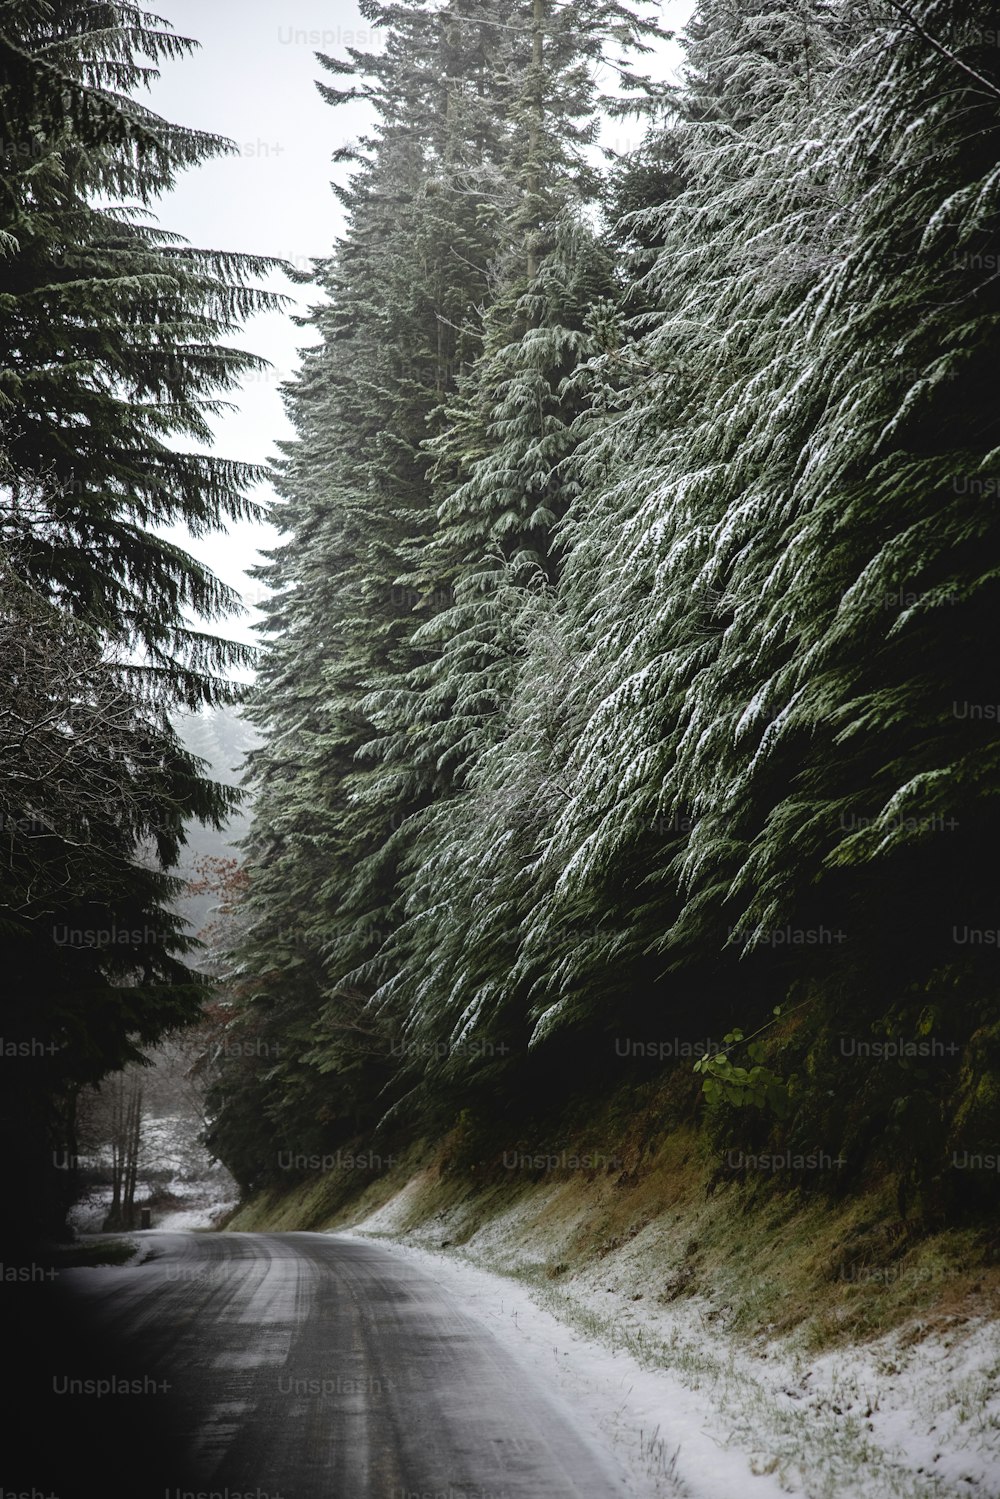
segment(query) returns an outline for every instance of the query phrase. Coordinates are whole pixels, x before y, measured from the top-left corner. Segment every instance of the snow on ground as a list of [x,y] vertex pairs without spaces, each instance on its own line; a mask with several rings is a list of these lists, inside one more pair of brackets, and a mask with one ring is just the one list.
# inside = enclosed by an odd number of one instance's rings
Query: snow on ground
[[[224,1216],[237,1206],[237,1196],[230,1178],[226,1173],[217,1178],[195,1178],[176,1177],[165,1180],[138,1182],[135,1207],[152,1205],[152,1227],[167,1230],[215,1228]],[[110,1186],[98,1185],[89,1189],[69,1211],[68,1221],[77,1234],[100,1234],[111,1204],[112,1194]]]
[[[660,1377],[641,1369],[633,1359],[615,1354],[559,1319],[521,1285],[446,1255],[377,1238],[383,1247],[411,1260],[469,1312],[480,1317],[503,1344],[561,1394],[587,1429],[603,1434],[630,1474],[634,1499],[666,1499],[670,1496],[695,1496],[699,1499],[779,1499],[784,1492],[772,1476],[762,1476],[750,1490],[746,1484],[747,1470],[741,1454],[726,1450],[698,1428],[697,1401],[684,1391],[687,1408],[667,1430]],[[698,1486],[691,1486],[685,1475],[696,1469]],[[683,1465],[677,1447],[683,1447]]]
[[[153,1227],[172,1230],[212,1228],[237,1205],[238,1193],[234,1180],[222,1164],[214,1160],[199,1140],[200,1121],[182,1113],[144,1117],[143,1121],[135,1206],[151,1206]],[[68,1221],[77,1233],[100,1233],[112,1202],[111,1173],[112,1165],[111,1146],[106,1144],[90,1156],[79,1158],[84,1175],[94,1178],[68,1213]]]
[[158,1229],[173,1231],[207,1229],[217,1227],[221,1219],[236,1208],[238,1200],[228,1175],[225,1180],[171,1181],[167,1189],[172,1197],[184,1202],[184,1206],[171,1207],[163,1211],[152,1211],[152,1226]]
[[[695,1296],[663,1306],[647,1300],[606,1261],[559,1285],[530,1285],[480,1267],[465,1250],[442,1253],[395,1240],[392,1210],[376,1213],[357,1229],[410,1258],[480,1314],[500,1338],[555,1381],[557,1387],[611,1442],[633,1473],[637,1499],[679,1494],[696,1499],[770,1499],[783,1494],[809,1499],[939,1499],[958,1494],[1000,1499],[1000,1323],[982,1317],[928,1330],[914,1327],[867,1344],[811,1357],[789,1343],[739,1344],[719,1326],[717,1310]],[[515,1268],[512,1255],[494,1262]]]
[[[140,1178],[137,1185],[135,1204],[137,1210],[145,1206],[151,1207],[151,1227],[167,1230],[215,1228],[238,1205],[238,1192],[228,1172],[220,1167],[198,1175],[180,1174],[171,1176],[164,1173]],[[104,1182],[89,1186],[68,1212],[68,1222],[77,1234],[101,1233],[112,1202],[112,1188]]]

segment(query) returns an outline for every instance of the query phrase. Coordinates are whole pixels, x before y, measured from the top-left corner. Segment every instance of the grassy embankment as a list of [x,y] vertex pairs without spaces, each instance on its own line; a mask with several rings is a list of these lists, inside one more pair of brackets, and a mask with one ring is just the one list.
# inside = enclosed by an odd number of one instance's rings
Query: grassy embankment
[[[668,1083],[620,1090],[598,1106],[580,1101],[539,1141],[502,1141],[464,1116],[447,1136],[412,1143],[390,1159],[391,1147],[381,1148],[381,1170],[355,1170],[344,1146],[338,1167],[313,1173],[287,1188],[262,1191],[241,1205],[226,1226],[241,1230],[331,1230],[353,1226],[431,1248],[458,1250],[477,1264],[549,1288],[605,1288],[634,1301],[645,1299],[664,1306],[695,1299],[707,1324],[747,1342],[786,1337],[810,1353],[879,1336],[907,1324],[909,1337],[996,1313],[1000,1307],[1000,1244],[994,1227],[981,1218],[950,1228],[900,1216],[895,1181],[875,1174],[848,1193],[839,1192],[832,1167],[822,1187],[795,1181],[782,1171],[733,1171],[689,1106],[677,1108],[677,1090]],[[552,1167],[524,1161],[542,1152],[560,1156]],[[360,1140],[352,1146],[357,1155],[372,1148]]]

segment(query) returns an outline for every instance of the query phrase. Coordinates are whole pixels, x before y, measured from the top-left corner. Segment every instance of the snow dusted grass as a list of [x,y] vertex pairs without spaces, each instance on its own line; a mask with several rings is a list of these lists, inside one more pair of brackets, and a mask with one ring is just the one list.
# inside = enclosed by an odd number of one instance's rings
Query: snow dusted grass
[[982,1242],[960,1231],[910,1243],[881,1198],[859,1199],[840,1208],[732,1183],[706,1195],[706,1174],[690,1139],[677,1136],[666,1143],[661,1158],[626,1179],[598,1173],[482,1187],[427,1166],[354,1221],[356,1231],[406,1245],[426,1263],[467,1276],[463,1296],[484,1273],[521,1336],[543,1343],[557,1326],[569,1341],[564,1374],[600,1386],[593,1413],[650,1487],[636,1492],[684,1494],[700,1499],[784,1493],[811,1499],[938,1499],[957,1494],[1000,1497],[1000,1341],[996,1266],[982,1266]]
[[[788,1341],[750,1349],[725,1333],[700,1297],[668,1308],[637,1304],[621,1289],[607,1291],[591,1273],[557,1288],[525,1268],[497,1283],[504,1257],[460,1249],[443,1254],[406,1246],[406,1252],[474,1278],[484,1273],[520,1338],[548,1348],[554,1321],[570,1341],[560,1383],[571,1386],[576,1378],[595,1400],[593,1415],[647,1480],[662,1479],[648,1493],[684,1493],[695,1499],[728,1499],[733,1493],[802,1495],[806,1499],[839,1499],[848,1494],[873,1499],[937,1499],[956,1494],[1000,1495],[1000,1343],[994,1321],[919,1338],[899,1331],[866,1346],[811,1357]],[[468,1299],[468,1279],[457,1288]]]
[[404,1184],[411,1183],[411,1191],[423,1182],[420,1169],[428,1150],[421,1142],[393,1159],[393,1165],[381,1175],[336,1166],[291,1183],[287,1189],[264,1191],[237,1206],[222,1226],[235,1231],[292,1231],[317,1229],[338,1221],[354,1221],[379,1207],[395,1195]]
[[898,1332],[867,1346],[810,1357],[790,1342],[749,1351],[713,1323],[712,1309],[699,1298],[670,1309],[623,1307],[617,1294],[608,1309],[600,1304],[600,1289],[584,1281],[564,1291],[536,1287],[539,1302],[610,1350],[625,1353],[644,1371],[661,1370],[707,1398],[703,1421],[716,1440],[745,1453],[751,1473],[776,1473],[784,1489],[819,1499],[855,1492],[875,1496],[913,1496],[1000,1492],[1000,1353],[995,1322],[908,1344]]
[[770,1178],[740,1180],[720,1170],[702,1131],[629,1101],[614,1101],[559,1137],[557,1147],[616,1157],[609,1169],[505,1170],[487,1145],[464,1155],[454,1139],[412,1148],[375,1181],[325,1176],[244,1205],[229,1226],[245,1229],[350,1228],[411,1250],[438,1274],[465,1276],[459,1289],[555,1370],[561,1386],[622,1446],[640,1495],[682,1494],[698,1499],[789,1494],[809,1499],[935,1499],[961,1494],[1000,1498],[1000,1265],[983,1229],[954,1229],[922,1237],[900,1219],[891,1183],[839,1201],[786,1188]]

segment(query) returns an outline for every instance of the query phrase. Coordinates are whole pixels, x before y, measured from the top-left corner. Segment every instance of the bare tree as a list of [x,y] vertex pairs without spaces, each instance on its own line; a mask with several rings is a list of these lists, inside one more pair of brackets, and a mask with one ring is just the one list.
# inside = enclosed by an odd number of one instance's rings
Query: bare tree
[[104,1225],[105,1231],[135,1228],[135,1199],[142,1134],[143,1108],[143,1088],[139,1069],[134,1067],[116,1075],[111,1084],[111,1134],[110,1141],[112,1161],[112,1202]]

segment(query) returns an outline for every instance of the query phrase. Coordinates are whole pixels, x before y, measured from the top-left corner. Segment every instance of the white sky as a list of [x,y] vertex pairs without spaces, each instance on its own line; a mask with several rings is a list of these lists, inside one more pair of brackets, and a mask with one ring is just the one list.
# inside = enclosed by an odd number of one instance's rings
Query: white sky
[[[156,8],[178,34],[196,39],[202,47],[185,60],[166,64],[144,101],[171,122],[218,133],[238,143],[240,154],[220,158],[183,172],[174,191],[160,200],[156,211],[162,225],[202,247],[278,256],[307,271],[311,257],[327,254],[343,225],[342,211],[328,183],[345,180],[350,168],[331,164],[332,152],[365,131],[370,117],[363,103],[329,107],[313,85],[318,76],[331,81],[314,58],[317,50],[345,57],[345,47],[380,50],[380,33],[363,20],[352,0],[162,0]],[[275,455],[274,441],[292,435],[277,385],[295,371],[298,351],[309,339],[309,330],[298,328],[286,313],[305,310],[318,294],[276,275],[270,285],[294,297],[286,312],[256,316],[232,342],[267,357],[275,368],[249,380],[229,397],[239,409],[214,420],[217,454],[234,459],[263,463]],[[244,574],[275,535],[267,526],[244,524],[195,542],[183,531],[168,534],[204,560],[252,606],[261,589]],[[694,0],[662,0],[661,25],[680,31],[694,8]],[[671,77],[680,53],[675,44],[666,44],[662,56],[640,63],[647,72]],[[619,150],[638,137],[625,122],[612,122],[605,140]],[[248,640],[255,611],[245,619],[225,621],[222,632]]]

